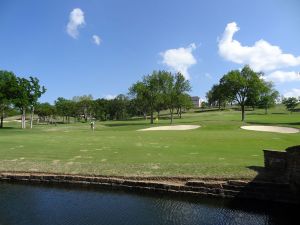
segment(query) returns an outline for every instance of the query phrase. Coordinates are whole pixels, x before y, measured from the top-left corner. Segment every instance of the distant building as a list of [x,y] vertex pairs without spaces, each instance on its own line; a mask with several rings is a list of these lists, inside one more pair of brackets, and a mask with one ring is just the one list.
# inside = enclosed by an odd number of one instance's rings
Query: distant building
[[193,103],[193,106],[196,108],[200,108],[201,106],[201,101],[200,97],[196,96],[192,96],[191,99]]

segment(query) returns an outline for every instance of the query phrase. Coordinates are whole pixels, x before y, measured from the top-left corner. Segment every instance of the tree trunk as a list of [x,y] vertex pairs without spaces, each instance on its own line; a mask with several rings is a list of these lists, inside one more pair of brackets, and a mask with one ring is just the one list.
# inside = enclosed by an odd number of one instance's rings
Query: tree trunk
[[150,124],[153,124],[153,111],[151,111],[150,118]]
[[172,125],[173,121],[173,110],[175,109],[171,108],[170,111],[170,120],[171,118],[170,122]]
[[182,118],[182,108],[180,107],[179,111],[180,119]]
[[4,112],[4,108],[1,113],[1,119],[0,124],[0,128],[3,128]]
[[22,124],[22,129],[25,129],[26,127],[26,111],[24,107],[22,110],[21,122]]
[[241,105],[242,115],[242,121],[246,120],[245,119],[245,106],[243,105]]
[[33,123],[34,109],[34,105],[31,110],[30,124],[30,128],[32,129],[33,127]]
[[268,109],[269,108],[265,107],[265,114],[268,114]]

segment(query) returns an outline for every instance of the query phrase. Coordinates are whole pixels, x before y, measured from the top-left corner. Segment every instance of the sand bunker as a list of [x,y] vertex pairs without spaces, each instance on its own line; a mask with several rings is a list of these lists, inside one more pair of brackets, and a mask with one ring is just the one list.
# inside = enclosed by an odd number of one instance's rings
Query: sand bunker
[[154,127],[143,129],[137,130],[140,131],[149,131],[166,130],[187,130],[196,129],[200,127],[199,125],[176,125],[172,126],[162,126]]
[[299,129],[293,128],[284,127],[274,126],[243,126],[240,128],[247,130],[259,131],[268,132],[285,133],[298,133],[299,131]]

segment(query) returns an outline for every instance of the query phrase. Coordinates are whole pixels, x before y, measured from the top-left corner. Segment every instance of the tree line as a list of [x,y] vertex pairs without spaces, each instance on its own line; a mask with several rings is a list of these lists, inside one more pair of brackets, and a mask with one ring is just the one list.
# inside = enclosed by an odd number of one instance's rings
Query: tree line
[[174,112],[181,118],[182,111],[189,109],[193,106],[192,104],[191,97],[187,94],[191,89],[189,81],[180,73],[173,74],[166,71],[155,71],[148,75],[144,76],[142,80],[135,83],[130,87],[128,95],[121,94],[112,99],[99,98],[94,101],[92,95],[76,96],[69,100],[61,97],[57,99],[53,105],[46,103],[38,104],[36,108],[36,113],[42,118],[51,122],[56,114],[62,117],[64,122],[70,123],[70,118],[74,118],[74,121],[84,120],[86,122],[91,119],[102,120],[122,120],[130,118],[134,116],[142,116],[146,119],[149,114],[150,118],[150,124],[154,123],[154,114],[156,111],[158,117],[160,116],[160,112],[164,110],[169,110],[170,117],[170,121],[172,124]]
[[142,80],[135,83],[130,87],[128,95],[121,94],[112,99],[99,98],[94,100],[91,95],[76,96],[71,99],[60,97],[55,100],[54,104],[47,103],[39,103],[38,100],[46,91],[46,87],[39,85],[39,81],[35,76],[28,79],[17,77],[14,73],[6,71],[0,71],[0,99],[1,121],[1,127],[3,127],[3,120],[6,111],[10,108],[17,108],[21,114],[22,128],[26,128],[26,112],[30,111],[30,126],[32,129],[34,114],[39,116],[38,122],[56,123],[58,118],[61,118],[63,123],[70,123],[71,118],[75,121],[82,121],[86,122],[93,119],[98,120],[123,120],[135,116],[142,116],[145,118],[150,115],[150,123],[154,122],[154,113],[157,112],[158,118],[162,110],[169,110],[170,118],[172,124],[174,112],[180,117],[183,111],[192,107],[191,97],[187,93],[192,89],[189,81],[180,73],[173,74],[166,71],[153,71],[151,74],[144,76]]

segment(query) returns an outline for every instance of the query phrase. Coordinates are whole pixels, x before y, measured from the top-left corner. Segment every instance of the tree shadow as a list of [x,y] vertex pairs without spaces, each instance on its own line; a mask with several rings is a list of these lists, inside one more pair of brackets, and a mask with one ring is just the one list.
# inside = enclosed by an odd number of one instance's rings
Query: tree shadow
[[0,128],[0,130],[5,130],[14,129],[18,129],[20,128],[12,127],[4,127]]
[[[247,121],[248,124],[264,125],[274,125],[274,123],[274,122],[259,122]],[[290,125],[294,126],[296,125],[300,125],[300,122],[278,122],[280,123],[275,123],[277,125]]]
[[151,122],[144,123],[140,122],[142,123],[110,123],[104,124],[105,126],[110,127],[118,127],[133,126],[138,126],[149,125],[150,123]]

